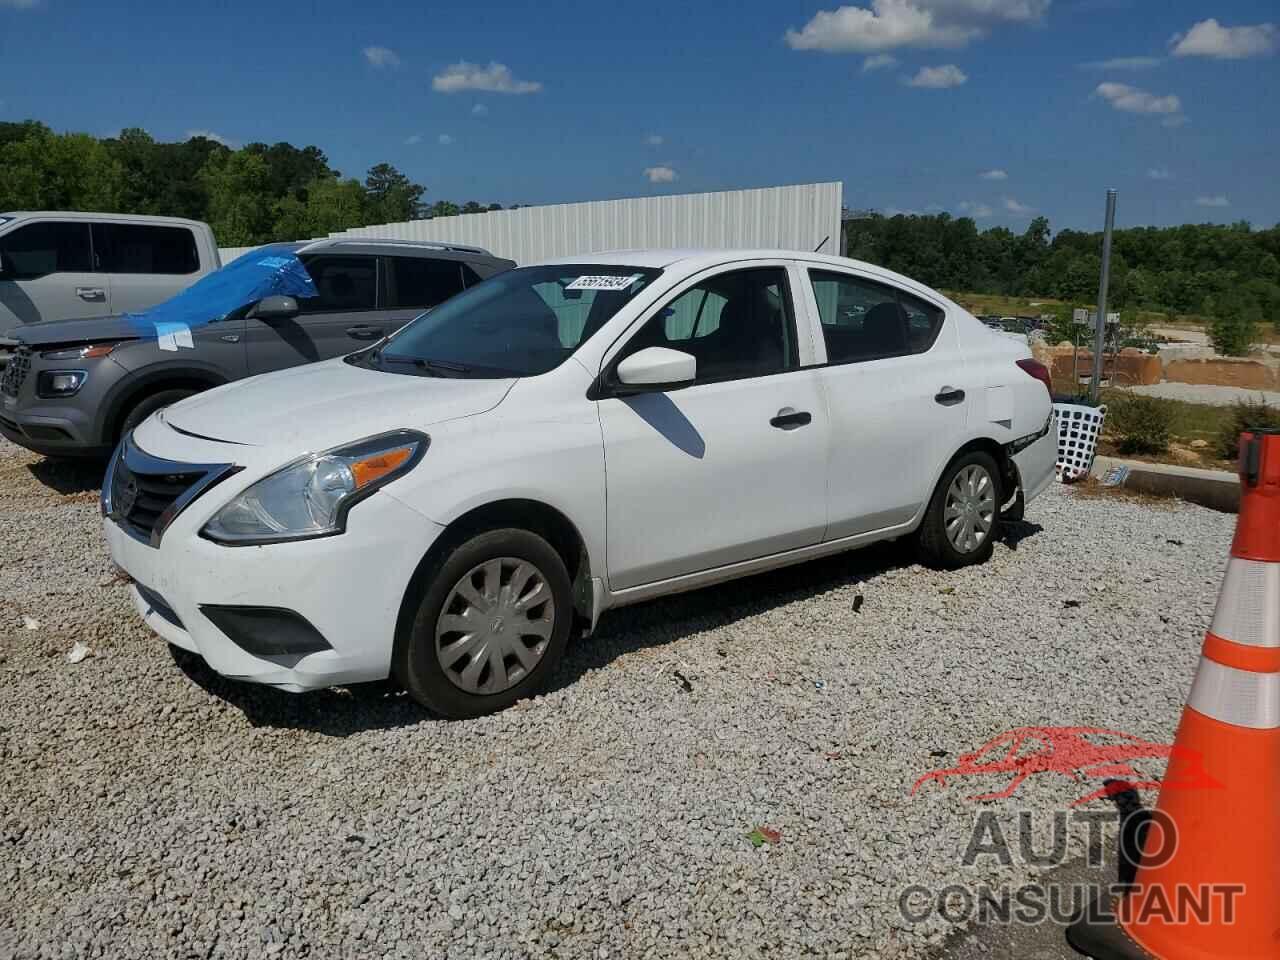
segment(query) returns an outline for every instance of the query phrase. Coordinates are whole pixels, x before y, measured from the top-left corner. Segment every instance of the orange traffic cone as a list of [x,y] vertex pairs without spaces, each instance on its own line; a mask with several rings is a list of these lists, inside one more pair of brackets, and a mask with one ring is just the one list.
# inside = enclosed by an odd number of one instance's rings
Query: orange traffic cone
[[[1237,528],[1223,585],[1156,807],[1147,828],[1133,886],[1112,904],[1115,922],[1101,925],[1084,917],[1068,930],[1068,940],[1079,950],[1099,960],[1155,957],[1164,960],[1276,960],[1280,957],[1280,432],[1259,431],[1242,435],[1240,446],[1241,500]],[[1199,758],[1221,789],[1177,788],[1188,764]]]

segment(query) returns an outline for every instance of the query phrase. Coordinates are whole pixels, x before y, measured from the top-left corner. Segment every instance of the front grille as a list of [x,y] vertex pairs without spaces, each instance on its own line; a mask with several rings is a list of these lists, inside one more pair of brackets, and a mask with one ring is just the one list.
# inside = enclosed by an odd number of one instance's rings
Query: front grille
[[11,397],[17,397],[20,389],[29,372],[31,363],[31,348],[24,344],[18,346],[11,357],[0,379],[0,392]]
[[205,472],[163,473],[149,473],[135,472],[122,460],[117,464],[112,477],[112,497],[113,513],[117,521],[132,528],[141,539],[149,541],[163,513],[194,485],[205,477]]

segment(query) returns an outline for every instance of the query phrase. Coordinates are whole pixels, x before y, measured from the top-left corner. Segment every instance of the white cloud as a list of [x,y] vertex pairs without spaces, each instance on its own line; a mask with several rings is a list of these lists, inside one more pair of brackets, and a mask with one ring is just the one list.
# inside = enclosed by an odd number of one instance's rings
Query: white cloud
[[489,109],[484,103],[476,103],[471,110],[471,114],[474,116],[485,116],[489,114]]
[[1152,167],[1147,170],[1147,178],[1159,181],[1167,181],[1175,179],[1173,173],[1166,167]]
[[1197,206],[1209,208],[1224,208],[1230,206],[1230,200],[1224,195],[1204,195],[1196,197],[1195,202]]
[[870,0],[870,7],[847,5],[820,11],[800,30],[788,29],[784,38],[792,49],[831,52],[876,53],[903,47],[931,49],[961,47],[985,35],[990,26],[999,23],[1026,23],[1041,20],[1053,0]]
[[437,139],[438,143],[445,146],[453,144],[455,141],[453,137],[446,133],[441,133]]
[[868,57],[862,65],[862,72],[865,73],[889,67],[895,66],[898,62],[897,58],[889,54],[879,54]]
[[15,9],[31,9],[35,7],[39,4],[40,0],[0,0],[0,7],[7,7]]
[[992,208],[988,205],[983,203],[972,201],[964,201],[958,204],[958,208],[961,212],[966,214],[975,219],[984,219],[993,216],[994,212]]
[[644,141],[645,144],[651,146],[660,146],[664,144],[665,138],[661,135],[654,134],[646,137]]
[[1005,209],[1011,213],[1018,214],[1028,214],[1034,212],[1035,208],[1024,204],[1012,197],[1004,197],[1003,202]]
[[414,134],[406,138],[404,142],[407,145],[416,145],[422,143],[423,139],[422,134]]
[[1106,82],[1098,85],[1095,94],[1104,98],[1117,110],[1141,114],[1178,114],[1182,111],[1180,99],[1175,95],[1158,96],[1142,89],[1120,83]]
[[1161,125],[1167,128],[1177,128],[1182,126],[1189,122],[1189,118],[1181,114],[1166,116],[1161,122]]
[[464,61],[450,65],[433,78],[432,86],[435,91],[443,93],[453,93],[470,90],[508,94],[528,94],[542,91],[543,85],[539,82],[517,80],[506,65],[491,61],[487,67]]
[[189,139],[200,137],[213,141],[233,150],[238,148],[238,142],[232,140],[213,131],[201,129],[192,129],[186,131],[186,137]]
[[1082,69],[1108,71],[1138,71],[1150,69],[1157,67],[1163,63],[1163,59],[1159,57],[1145,56],[1134,56],[1130,57],[1121,57],[1098,61],[1085,62],[1078,65]]
[[399,66],[401,62],[399,56],[392,50],[386,47],[376,45],[364,47],[362,52],[367,62],[372,66],[378,69]]
[[934,67],[923,67],[912,77],[904,81],[908,86],[920,88],[935,89],[943,89],[957,87],[967,82],[968,76],[956,66],[948,64]]
[[653,184],[674,182],[677,178],[677,173],[672,167],[665,165],[659,165],[643,169],[643,175]]
[[1203,56],[1221,59],[1240,59],[1274,53],[1280,45],[1280,30],[1274,23],[1264,23],[1248,26],[1224,27],[1215,19],[1211,18],[1194,24],[1186,34],[1175,34],[1171,41],[1174,56]]
[[992,181],[1003,181],[1008,179],[1008,175],[1005,170],[996,168],[988,170],[983,172],[979,175],[981,179]]

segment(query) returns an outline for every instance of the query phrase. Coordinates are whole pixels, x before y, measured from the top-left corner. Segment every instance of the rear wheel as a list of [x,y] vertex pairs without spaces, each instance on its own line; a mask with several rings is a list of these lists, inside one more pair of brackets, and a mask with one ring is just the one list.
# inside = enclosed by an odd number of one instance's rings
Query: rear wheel
[[922,558],[927,565],[949,569],[985,562],[991,556],[1000,521],[999,508],[1002,501],[998,467],[990,455],[980,451],[973,451],[959,457],[948,466],[935,490],[918,534],[918,542]]
[[129,412],[122,425],[119,436],[123,437],[138,426],[155,411],[193,395],[196,391],[188,389],[171,389],[161,391],[142,398]]
[[410,695],[433,711],[450,718],[474,717],[500,710],[541,690],[563,655],[574,616],[571,583],[563,560],[544,539],[526,530],[504,529],[478,534],[452,550],[429,579],[408,636],[397,651],[395,673]]

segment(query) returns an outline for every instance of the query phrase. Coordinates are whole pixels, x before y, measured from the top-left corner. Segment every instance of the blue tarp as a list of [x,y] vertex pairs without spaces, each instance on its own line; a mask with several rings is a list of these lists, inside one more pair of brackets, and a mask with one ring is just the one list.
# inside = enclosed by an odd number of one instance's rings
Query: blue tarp
[[271,295],[285,295],[301,298],[317,297],[317,288],[302,262],[288,249],[267,246],[247,253],[218,270],[207,275],[179,294],[143,312],[124,314],[141,337],[158,337],[163,348],[191,347],[190,329],[223,319],[236,310]]

